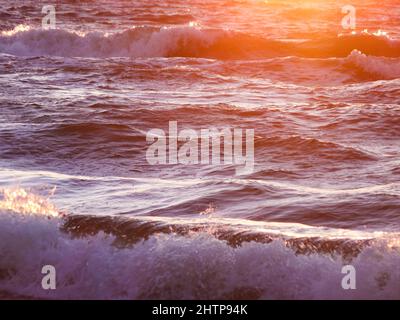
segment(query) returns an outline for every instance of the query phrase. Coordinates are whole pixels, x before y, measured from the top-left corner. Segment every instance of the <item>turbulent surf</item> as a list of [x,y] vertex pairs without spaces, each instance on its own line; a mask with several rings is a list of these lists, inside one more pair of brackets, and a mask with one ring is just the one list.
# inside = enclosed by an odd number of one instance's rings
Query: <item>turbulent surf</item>
[[[30,0],[19,3],[2,1],[0,12],[0,298],[55,299],[359,299],[400,299],[400,28],[396,1],[352,1],[357,10],[357,29],[342,30],[342,4],[335,1],[223,1],[215,0],[105,1],[57,1],[56,29],[42,29],[42,2]],[[200,130],[204,128],[254,129],[254,171],[238,176],[235,163],[185,165],[181,164],[151,165],[146,159],[146,133],[155,128],[168,132],[168,122],[177,121],[181,129]],[[57,271],[57,290],[47,292],[40,287],[42,265],[53,265]],[[357,269],[357,290],[342,290],[342,266],[351,264]]]

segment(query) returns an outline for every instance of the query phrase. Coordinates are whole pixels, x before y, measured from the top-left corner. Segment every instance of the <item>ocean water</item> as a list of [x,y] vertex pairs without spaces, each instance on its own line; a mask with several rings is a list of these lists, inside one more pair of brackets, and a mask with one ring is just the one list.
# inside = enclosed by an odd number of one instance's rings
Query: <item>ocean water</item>
[[[68,299],[400,299],[400,6],[396,0],[351,1],[357,11],[355,31],[342,29],[344,1],[171,0],[55,1],[57,29],[42,29],[43,1],[0,1],[0,298]],[[146,133],[153,129],[168,130],[169,121],[177,121],[179,129],[235,128],[254,129],[254,172],[237,175],[237,165],[189,164],[150,165],[146,158]],[[41,267],[52,264],[57,269],[57,290],[43,291]],[[342,266],[352,264],[357,272],[357,290],[342,289]]]

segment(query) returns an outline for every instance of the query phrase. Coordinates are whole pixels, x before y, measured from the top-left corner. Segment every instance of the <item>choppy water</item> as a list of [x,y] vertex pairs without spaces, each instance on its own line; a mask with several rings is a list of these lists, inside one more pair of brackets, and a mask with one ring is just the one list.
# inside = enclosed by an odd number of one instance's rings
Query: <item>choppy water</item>
[[[258,298],[262,299],[337,298],[400,298],[399,238],[400,226],[400,41],[399,6],[396,1],[352,1],[357,10],[357,29],[352,35],[341,27],[343,1],[172,1],[57,1],[57,30],[42,30],[42,1],[0,2],[0,184],[3,198],[0,202],[0,290],[5,297],[18,296],[41,298]],[[146,159],[146,132],[155,128],[167,130],[169,121],[177,121],[179,129],[228,128],[255,129],[255,165],[253,174],[236,176],[234,165],[149,165]],[[58,269],[58,290],[49,293],[39,288],[41,265],[52,264]],[[357,290],[344,291],[341,287],[341,266],[351,262],[358,272]]]

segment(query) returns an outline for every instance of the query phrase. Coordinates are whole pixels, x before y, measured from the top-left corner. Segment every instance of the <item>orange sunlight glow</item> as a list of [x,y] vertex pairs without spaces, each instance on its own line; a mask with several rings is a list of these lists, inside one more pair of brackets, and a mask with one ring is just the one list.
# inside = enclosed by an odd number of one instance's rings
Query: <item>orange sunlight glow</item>
[[[58,217],[59,213],[55,206],[48,201],[50,200],[29,192],[22,188],[11,188],[7,189],[0,190],[0,191],[4,198],[0,202],[0,210],[6,210],[20,213],[26,215],[41,215],[51,217]],[[54,192],[55,188],[51,191]]]

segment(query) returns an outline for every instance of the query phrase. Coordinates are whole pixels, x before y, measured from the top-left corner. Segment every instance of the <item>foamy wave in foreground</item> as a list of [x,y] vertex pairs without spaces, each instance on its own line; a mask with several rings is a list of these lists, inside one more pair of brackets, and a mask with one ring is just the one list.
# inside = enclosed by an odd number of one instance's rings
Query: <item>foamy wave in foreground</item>
[[[45,298],[144,299],[156,299],[160,298],[177,299],[245,298],[262,299],[340,298],[347,299],[363,298],[400,299],[400,254],[398,237],[374,239],[356,256],[346,261],[342,256],[326,254],[316,251],[306,254],[298,254],[283,241],[278,239],[268,242],[249,241],[236,245],[231,245],[226,241],[217,238],[209,231],[192,229],[184,235],[175,232],[150,234],[133,243],[124,245],[115,242],[116,236],[99,230],[85,234],[70,232],[63,227],[65,220],[60,218],[47,219],[47,215],[29,215],[0,210],[0,291],[4,296]],[[341,287],[341,266],[349,262],[357,269],[357,290],[344,291]],[[45,291],[41,289],[41,267],[51,264],[57,269],[57,291]]]
[[400,45],[398,41],[391,39],[385,34],[372,34],[365,32],[358,34],[353,34],[319,40],[292,43],[284,41],[273,40],[258,36],[226,30],[201,28],[194,25],[158,28],[141,26],[110,34],[105,34],[98,32],[90,32],[85,34],[73,31],[58,29],[52,30],[34,29],[24,25],[20,25],[11,30],[2,32],[0,36],[0,53],[25,56],[96,57],[94,58],[115,57],[194,57],[232,59],[290,56],[314,57],[346,57],[353,49],[357,49],[369,55],[374,55],[396,57],[400,57]]

